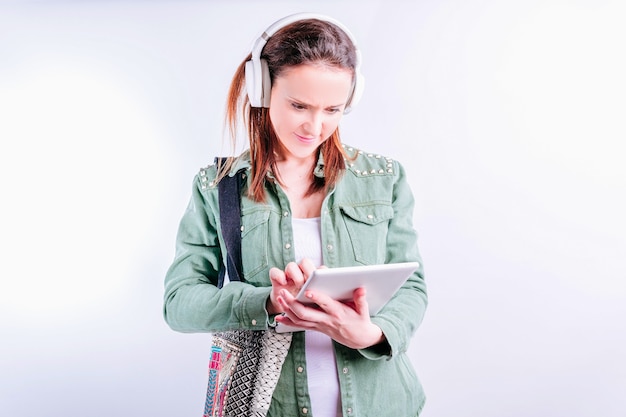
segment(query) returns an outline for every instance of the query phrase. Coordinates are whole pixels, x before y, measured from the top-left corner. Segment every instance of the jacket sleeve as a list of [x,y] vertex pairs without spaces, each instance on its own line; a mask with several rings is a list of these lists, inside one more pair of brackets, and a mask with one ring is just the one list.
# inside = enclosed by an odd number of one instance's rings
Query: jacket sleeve
[[246,283],[234,282],[217,289],[217,280],[222,261],[221,238],[218,227],[219,219],[217,199],[218,194],[217,187],[209,186],[207,170],[201,175],[196,175],[189,203],[180,222],[176,239],[175,257],[165,276],[164,308],[163,312],[166,323],[174,330],[182,332],[210,332],[235,328],[262,329],[267,327],[268,316],[264,306],[272,288],[259,288]]
[[[372,320],[376,324],[382,329],[391,350],[385,354],[392,355],[398,352],[404,352],[408,349],[411,338],[422,321],[427,307],[427,290],[424,278],[424,270],[417,243],[417,233],[413,226],[414,198],[406,177],[405,169],[396,160],[394,169],[396,175],[391,197],[394,215],[389,224],[386,246],[387,250],[386,263],[396,263],[412,261],[419,261],[419,268],[407,281],[396,294],[387,304]],[[380,349],[366,349],[361,351],[363,355],[371,359],[379,359],[387,355],[381,355]]]

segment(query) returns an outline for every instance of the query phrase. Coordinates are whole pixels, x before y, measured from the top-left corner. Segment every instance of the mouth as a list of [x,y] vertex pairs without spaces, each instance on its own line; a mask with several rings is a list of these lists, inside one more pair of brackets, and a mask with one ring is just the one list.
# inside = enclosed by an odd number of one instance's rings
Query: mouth
[[295,134],[296,138],[301,142],[308,144],[314,143],[316,140],[316,138],[312,137],[313,138],[301,136],[297,134]]

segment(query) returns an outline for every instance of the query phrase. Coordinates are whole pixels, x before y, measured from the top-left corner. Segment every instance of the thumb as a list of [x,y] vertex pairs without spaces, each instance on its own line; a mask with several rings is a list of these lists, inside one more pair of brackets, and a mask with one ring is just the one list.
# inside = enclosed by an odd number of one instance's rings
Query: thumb
[[359,315],[369,317],[369,305],[366,296],[367,292],[365,288],[361,287],[355,290],[353,294],[353,298],[355,307],[355,309]]

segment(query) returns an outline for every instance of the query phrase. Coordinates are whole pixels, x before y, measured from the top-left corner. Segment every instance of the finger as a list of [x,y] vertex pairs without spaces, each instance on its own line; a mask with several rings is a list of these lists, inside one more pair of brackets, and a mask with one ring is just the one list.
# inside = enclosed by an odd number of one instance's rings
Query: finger
[[285,315],[290,317],[293,319],[298,319],[300,314],[302,314],[303,305],[295,299],[295,297],[287,290],[284,289],[279,292],[279,295],[277,299]]
[[278,268],[274,267],[272,267],[269,272],[269,277],[272,283],[278,285],[283,286],[287,284],[287,282],[286,277],[284,272]]
[[292,304],[295,301],[295,297],[287,290],[286,289],[282,289],[279,293],[279,298],[282,300],[280,301],[286,303],[288,306],[291,302]]
[[300,320],[294,317],[293,320],[287,313],[276,316],[276,321],[285,325],[295,327],[302,329],[315,329],[314,323],[309,322]]
[[312,260],[308,258],[304,258],[301,262],[299,266],[304,275],[306,281],[307,280],[316,268]]
[[279,298],[283,306],[284,307],[299,317],[303,317],[304,315],[308,314],[312,311],[319,311],[318,306],[312,303],[305,302],[301,302],[288,291],[286,290],[282,290],[279,294]]
[[317,306],[304,304],[300,302],[291,294],[287,290],[282,290],[278,298],[280,304],[284,313],[282,317],[279,321],[284,321],[284,318],[288,318],[291,322],[301,327],[314,328],[317,322],[324,321],[324,318],[328,316],[319,310]]
[[285,272],[286,278],[292,281],[296,287],[300,287],[304,282],[304,276],[302,271],[299,265],[294,262],[289,262],[285,268]]
[[326,294],[314,291],[307,290],[304,295],[307,301],[303,304],[309,304],[309,308],[312,304],[317,310],[322,310],[327,313],[330,314],[336,311],[338,307],[339,302],[335,300]]
[[367,292],[365,288],[361,287],[356,289],[353,294],[354,307],[358,314],[364,316],[369,316],[369,305],[367,301]]

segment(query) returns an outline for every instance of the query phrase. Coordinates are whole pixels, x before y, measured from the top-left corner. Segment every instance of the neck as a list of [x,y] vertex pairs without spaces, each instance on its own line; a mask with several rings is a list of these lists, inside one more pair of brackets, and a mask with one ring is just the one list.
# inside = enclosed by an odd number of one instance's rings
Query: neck
[[277,161],[276,165],[278,170],[278,175],[280,179],[280,182],[288,188],[296,187],[297,188],[304,187],[306,190],[313,182],[313,171],[316,163],[316,159],[312,158],[298,159],[300,158],[288,158]]

